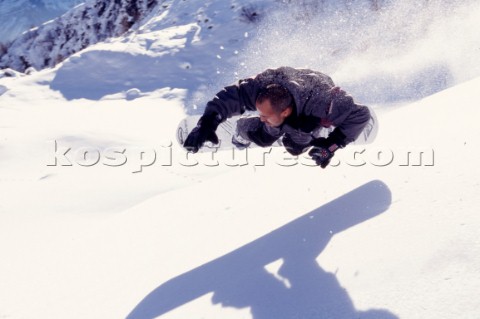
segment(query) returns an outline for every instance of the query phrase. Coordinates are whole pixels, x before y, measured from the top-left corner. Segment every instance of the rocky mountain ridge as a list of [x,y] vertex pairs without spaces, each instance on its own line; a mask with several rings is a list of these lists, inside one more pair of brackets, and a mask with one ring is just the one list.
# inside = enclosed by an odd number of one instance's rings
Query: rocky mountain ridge
[[126,32],[140,20],[149,14],[159,4],[160,0],[117,0],[113,1],[103,0],[98,0],[79,5],[61,16],[25,33],[9,44],[0,47],[0,68],[9,68],[23,72],[30,67],[41,69],[55,66],[69,56],[91,45],[112,37],[120,36]]

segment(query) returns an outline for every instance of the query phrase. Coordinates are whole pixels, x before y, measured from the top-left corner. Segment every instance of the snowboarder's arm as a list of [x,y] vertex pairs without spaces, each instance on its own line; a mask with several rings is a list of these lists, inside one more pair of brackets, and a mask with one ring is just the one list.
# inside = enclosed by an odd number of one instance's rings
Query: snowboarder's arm
[[205,110],[205,114],[219,114],[223,120],[234,115],[243,114],[246,110],[255,111],[256,109],[255,103],[259,90],[269,84],[276,83],[282,85],[284,85],[283,81],[287,78],[285,74],[294,70],[293,68],[283,67],[276,69],[268,69],[258,74],[254,77],[249,78],[237,81],[238,83],[226,87],[215,96],[212,100],[208,102]]
[[344,136],[343,145],[338,146],[344,146],[354,141],[361,133],[367,124],[370,118],[370,110],[365,106],[356,104],[351,96],[346,94],[346,92],[335,86],[332,90],[332,96],[329,109],[328,110],[327,121],[332,123],[335,126],[337,131],[341,131]]
[[330,91],[330,104],[327,110],[327,115],[325,122],[333,124],[335,128],[326,139],[322,137],[315,139],[311,142],[312,148],[309,153],[312,158],[320,167],[325,168],[330,162],[336,150],[343,147],[357,139],[367,124],[371,116],[369,109],[365,106],[358,105],[354,102],[352,97],[348,95],[344,91],[337,87],[333,87]]
[[356,140],[363,130],[369,121],[371,115],[368,107],[360,105],[355,105],[350,110],[346,112],[347,116],[342,121],[338,123],[337,128],[341,130],[346,137],[345,140],[345,145],[352,142]]
[[215,96],[212,100],[208,102],[204,113],[198,122],[196,127],[192,131],[184,142],[184,147],[195,154],[203,145],[207,141],[218,144],[218,138],[216,134],[217,127],[224,121],[231,116],[244,113],[247,110],[255,110],[255,100],[260,86],[256,83],[255,79],[249,78],[250,79],[240,80],[237,84],[226,87]]
[[232,116],[242,114],[247,110],[256,111],[255,103],[256,97],[260,88],[259,82],[252,78],[241,80],[237,83],[226,87],[215,96],[212,100],[208,102],[205,111],[204,115],[214,114],[218,114],[223,121]]

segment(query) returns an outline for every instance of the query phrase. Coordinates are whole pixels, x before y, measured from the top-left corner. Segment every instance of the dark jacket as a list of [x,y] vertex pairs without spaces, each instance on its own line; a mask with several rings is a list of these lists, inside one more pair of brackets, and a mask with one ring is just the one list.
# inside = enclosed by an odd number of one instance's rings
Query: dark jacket
[[236,115],[242,114],[247,110],[256,111],[255,102],[260,89],[270,84],[278,84],[288,89],[292,95],[295,103],[295,109],[282,126],[281,132],[295,135],[295,131],[300,135],[310,134],[322,127],[334,126],[340,129],[345,136],[345,144],[352,142],[359,136],[370,118],[369,109],[365,106],[357,105],[349,95],[335,86],[331,78],[325,74],[307,69],[296,69],[289,67],[281,67],[277,69],[269,69],[252,78],[242,79],[235,84],[226,87],[207,103],[205,114],[213,112],[219,114],[224,119]]

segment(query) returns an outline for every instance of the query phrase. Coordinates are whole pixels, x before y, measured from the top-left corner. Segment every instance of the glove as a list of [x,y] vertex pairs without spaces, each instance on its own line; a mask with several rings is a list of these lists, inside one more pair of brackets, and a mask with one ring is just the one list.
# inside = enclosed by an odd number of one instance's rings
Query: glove
[[329,150],[329,148],[313,147],[308,153],[316,163],[316,164],[322,168],[325,168],[330,162],[334,154],[334,152]]
[[209,141],[215,144],[219,143],[218,137],[215,132],[218,126],[222,121],[222,117],[216,113],[211,113],[207,114],[204,114],[200,119],[197,125],[191,132],[186,139],[183,145],[189,152],[196,153],[202,147],[205,142]]
[[318,165],[322,168],[325,168],[330,162],[333,156],[336,149],[344,147],[346,145],[345,140],[346,137],[343,133],[338,127],[329,134],[328,138],[319,138],[312,140],[310,144],[314,146],[309,152],[309,154],[316,163]]

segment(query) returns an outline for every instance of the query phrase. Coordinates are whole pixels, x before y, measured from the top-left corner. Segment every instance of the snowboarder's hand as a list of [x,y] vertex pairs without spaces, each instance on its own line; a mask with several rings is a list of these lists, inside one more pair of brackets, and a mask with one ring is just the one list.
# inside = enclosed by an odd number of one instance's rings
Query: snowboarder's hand
[[335,153],[328,148],[318,147],[313,147],[309,152],[309,154],[316,163],[318,165],[322,168],[325,168],[329,164],[331,160]]
[[314,146],[309,152],[309,154],[316,163],[318,165],[324,169],[330,162],[336,150],[345,146],[346,145],[345,140],[346,137],[341,130],[337,127],[331,132],[327,138],[322,137],[314,139],[310,142],[310,145]]
[[197,125],[191,132],[186,139],[183,145],[189,152],[196,153],[202,147],[204,143],[208,141],[214,144],[218,144],[219,142],[218,137],[215,132],[218,126],[221,122],[221,116],[217,114],[205,114],[199,121]]
[[183,145],[189,152],[196,153],[202,147],[205,142],[209,141],[214,144],[218,144],[219,142],[218,138],[215,132],[210,130],[205,129],[200,126],[196,126],[191,132],[188,136]]

